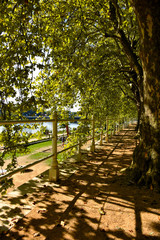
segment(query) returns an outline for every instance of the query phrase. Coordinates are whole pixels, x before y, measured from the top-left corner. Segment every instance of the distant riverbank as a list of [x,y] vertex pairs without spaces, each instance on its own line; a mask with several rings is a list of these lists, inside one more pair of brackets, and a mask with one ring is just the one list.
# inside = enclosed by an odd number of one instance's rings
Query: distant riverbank
[[[25,133],[26,131],[33,134],[34,133],[35,133],[41,129],[39,127],[35,129],[25,128]],[[52,131],[52,123],[51,122],[50,122],[43,123],[43,126],[46,127],[47,130]],[[78,123],[69,123],[69,127],[71,130],[75,128],[75,130],[78,126]],[[64,129],[65,132],[67,130],[65,128],[60,128],[59,123],[58,125],[58,130],[63,130]],[[3,126],[0,126],[0,134],[4,128]],[[23,125],[25,124],[20,124]]]

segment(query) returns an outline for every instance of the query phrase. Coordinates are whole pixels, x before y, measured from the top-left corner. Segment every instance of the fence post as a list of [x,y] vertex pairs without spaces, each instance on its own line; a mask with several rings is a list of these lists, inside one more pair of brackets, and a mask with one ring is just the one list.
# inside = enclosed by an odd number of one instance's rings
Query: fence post
[[59,171],[57,157],[57,114],[58,113],[54,112],[53,117],[54,121],[53,122],[53,129],[52,144],[52,153],[54,154],[52,158],[51,169],[50,167],[49,174],[49,181],[57,181],[59,177]]
[[123,118],[121,118],[121,130],[123,130]]
[[129,125],[128,117],[126,117],[126,127],[130,126]]
[[113,129],[114,127],[113,131],[113,135],[115,135],[116,131],[116,124],[114,119]]
[[95,136],[95,121],[94,116],[93,114],[92,127],[92,139],[91,152],[94,152],[95,150],[95,138],[94,140]]
[[130,116],[129,118],[128,122],[129,120],[128,127],[130,124],[131,120]]
[[117,134],[119,131],[119,119],[117,119]]
[[119,128],[120,132],[122,128],[121,121],[121,117],[119,120],[119,126],[120,126]]
[[81,152],[81,149],[82,143],[80,138],[78,148],[78,161],[81,161],[81,154],[82,156]]
[[115,121],[115,135],[117,135],[118,131],[117,118]]
[[123,117],[123,131],[125,128],[125,117]]
[[112,124],[112,120],[110,121],[111,123],[110,130],[111,130],[110,134],[110,138],[112,138],[113,134],[113,128],[112,130],[113,125]]
[[108,118],[106,118],[106,134],[105,139],[107,143],[108,141]]
[[101,129],[100,138],[100,146],[104,145],[103,144],[103,128]]

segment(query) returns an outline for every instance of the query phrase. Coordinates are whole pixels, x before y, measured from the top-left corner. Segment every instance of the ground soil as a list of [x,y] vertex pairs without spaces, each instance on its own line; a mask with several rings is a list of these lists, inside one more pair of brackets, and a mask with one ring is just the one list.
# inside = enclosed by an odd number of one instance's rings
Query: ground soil
[[[24,171],[23,177],[21,172],[13,176],[13,180],[14,186],[15,187],[9,188],[7,192],[9,192],[25,183],[31,179],[32,179],[36,176],[42,173],[50,168],[49,164],[46,163],[46,161],[44,161]],[[18,167],[23,166],[24,166],[33,162],[35,160],[29,157],[33,154],[28,154],[20,157],[18,157]],[[48,154],[48,155],[52,153],[52,147],[44,147],[34,151],[36,152],[33,153],[40,152],[47,152]],[[61,144],[59,144],[58,149],[59,152],[62,148],[63,150],[63,145]],[[6,167],[8,163],[6,161]],[[4,167],[5,169],[5,164]]]
[[[130,165],[134,148],[136,143],[134,139],[135,133],[133,125],[129,128],[122,131],[107,142],[104,141],[102,146],[97,145],[94,153],[87,151],[83,151],[81,162],[77,162],[71,163],[70,167],[75,166],[76,171],[68,177],[60,179],[57,184],[52,184],[46,181],[36,188],[32,185],[23,196],[28,202],[32,197],[32,210],[26,216],[21,219],[12,227],[10,231],[6,233],[2,233],[0,239],[4,240],[9,239],[15,239],[60,240],[81,240],[86,239],[105,240],[109,239],[140,240],[146,239],[153,240],[160,240],[160,194],[154,191],[154,189],[149,189],[135,185],[126,173],[124,169]],[[42,168],[44,171],[45,163],[41,163],[39,169]],[[19,205],[22,206],[22,199],[19,199]],[[28,178],[23,176],[23,181],[27,181]],[[65,168],[65,162],[63,168]]]

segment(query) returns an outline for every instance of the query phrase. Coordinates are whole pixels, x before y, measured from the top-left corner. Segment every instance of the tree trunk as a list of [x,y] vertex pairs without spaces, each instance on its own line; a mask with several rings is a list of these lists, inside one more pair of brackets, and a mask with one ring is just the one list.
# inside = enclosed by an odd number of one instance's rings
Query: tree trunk
[[137,124],[135,128],[136,131],[139,132],[140,128],[141,112],[141,107],[140,102],[137,102],[137,110],[138,114],[137,119]]
[[134,155],[133,165],[137,170],[136,174],[137,180],[159,188],[160,190],[160,6],[158,0],[140,0],[133,0],[133,4],[135,8],[135,12],[138,20],[140,32],[141,46],[140,56],[142,61],[143,71],[143,79],[141,93],[142,101],[141,103],[142,107],[141,109],[142,113],[140,127],[140,144],[136,149]]

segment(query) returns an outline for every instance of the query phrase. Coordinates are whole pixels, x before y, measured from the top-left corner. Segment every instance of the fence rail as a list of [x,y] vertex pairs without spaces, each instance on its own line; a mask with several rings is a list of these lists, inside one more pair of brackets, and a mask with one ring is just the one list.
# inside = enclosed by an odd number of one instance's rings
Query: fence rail
[[6,120],[0,121],[0,125],[9,125],[16,124],[31,123],[36,123],[51,122],[57,121],[60,122],[68,122],[83,121],[91,121],[93,120],[85,119],[57,119],[59,120],[53,119],[36,119],[34,120]]
[[[59,177],[59,170],[58,166],[57,155],[61,153],[69,150],[73,148],[78,147],[78,152],[79,160],[81,157],[81,146],[87,141],[92,140],[91,147],[91,151],[94,152],[95,150],[95,138],[97,134],[95,134],[95,121],[94,117],[91,119],[58,119],[57,117],[57,113],[55,112],[52,119],[48,119],[28,120],[21,120],[17,121],[13,120],[7,121],[0,121],[0,125],[10,125],[14,124],[31,123],[36,123],[51,122],[53,123],[52,136],[52,154],[48,155],[48,156],[38,160],[34,162],[24,166],[16,169],[11,172],[5,174],[0,176],[0,181],[12,176],[18,172],[22,172],[26,169],[35,165],[52,157],[52,161],[50,170],[49,171],[49,180],[52,181],[57,181]],[[92,123],[92,129],[91,127],[92,136],[85,141],[83,141],[79,140],[79,142],[67,148],[65,148],[59,151],[57,151],[57,126],[58,122],[76,122],[74,121],[81,122],[88,122]],[[107,118],[105,123],[106,127],[105,133],[103,131],[103,128],[101,129],[99,134],[100,138],[99,144],[102,145],[103,138],[104,134],[105,134],[105,140],[108,141],[109,137],[116,133],[129,124],[130,120],[127,120],[123,118],[115,119]],[[112,121],[112,123],[111,124],[108,122]]]

